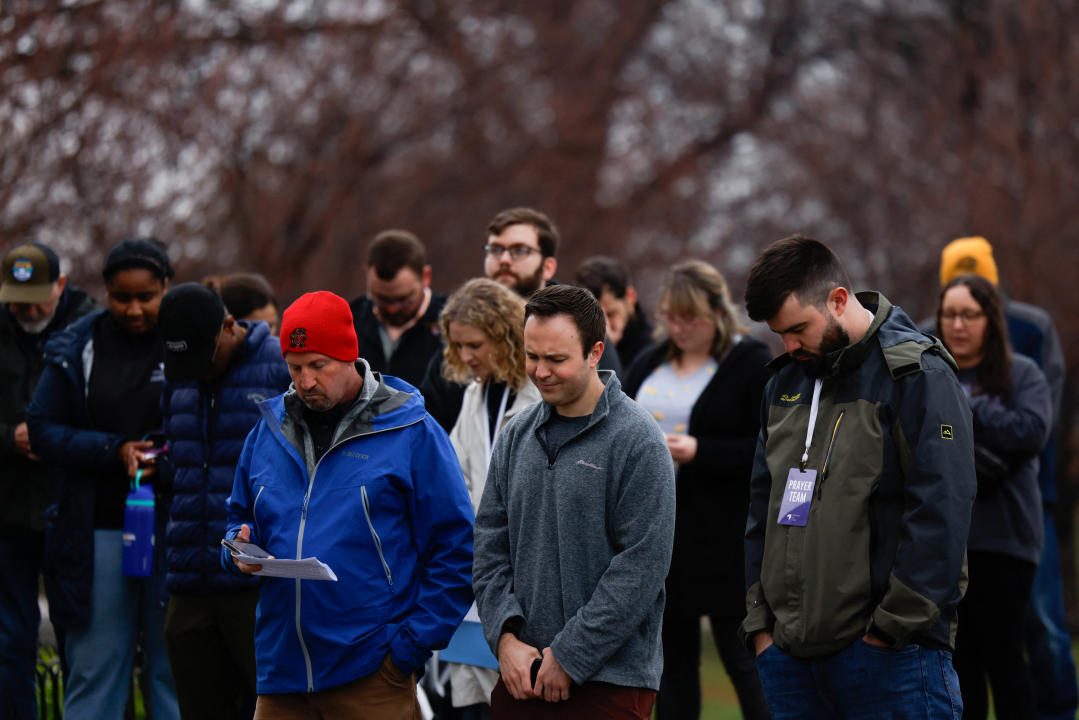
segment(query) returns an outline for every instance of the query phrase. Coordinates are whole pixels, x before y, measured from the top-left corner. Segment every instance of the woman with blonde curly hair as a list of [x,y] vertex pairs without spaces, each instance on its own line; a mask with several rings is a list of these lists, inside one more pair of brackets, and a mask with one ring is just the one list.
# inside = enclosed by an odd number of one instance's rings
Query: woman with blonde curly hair
[[[450,434],[450,439],[459,459],[474,508],[478,508],[485,484],[487,470],[496,436],[507,420],[540,399],[538,391],[526,375],[523,335],[525,303],[516,293],[489,279],[475,279],[467,283],[450,296],[440,316],[441,332],[446,339],[444,373],[448,379],[466,386],[461,412]],[[498,676],[494,670],[452,663],[450,674],[451,695],[454,708],[463,708],[463,718],[489,717],[489,698]]]

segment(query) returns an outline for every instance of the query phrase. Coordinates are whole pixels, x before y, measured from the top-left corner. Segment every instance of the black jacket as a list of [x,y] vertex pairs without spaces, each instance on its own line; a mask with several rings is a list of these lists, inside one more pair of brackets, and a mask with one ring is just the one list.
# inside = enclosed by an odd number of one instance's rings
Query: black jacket
[[[772,355],[766,346],[756,339],[744,337],[730,349],[691,409],[688,433],[699,441],[696,458],[678,468],[676,483],[677,503],[674,553],[667,585],[672,602],[696,607],[700,612],[717,613],[737,618],[744,616],[744,582],[743,539],[748,509],[749,483],[760,422],[761,395],[770,373],[766,366]],[[635,398],[644,380],[663,362],[669,348],[665,343],[642,351],[627,373],[625,392]]]
[[350,304],[359,345],[359,356],[366,360],[373,371],[400,378],[417,388],[421,386],[427,366],[433,355],[441,353],[442,346],[439,322],[439,316],[446,302],[446,296],[432,293],[427,311],[417,323],[402,334],[391,358],[386,358],[379,332],[380,323],[374,312],[375,306],[371,299],[364,297],[357,298]]
[[624,368],[629,369],[639,355],[645,350],[651,348],[653,329],[638,303],[635,308],[635,314],[627,323],[621,339],[616,346],[620,362]]
[[56,484],[56,469],[49,464],[29,459],[15,451],[13,439],[15,426],[26,420],[26,409],[44,367],[43,348],[48,338],[94,308],[94,302],[79,288],[69,285],[60,297],[53,319],[41,333],[31,336],[23,330],[6,306],[0,308],[0,536],[41,531],[45,528],[44,510],[53,502]]

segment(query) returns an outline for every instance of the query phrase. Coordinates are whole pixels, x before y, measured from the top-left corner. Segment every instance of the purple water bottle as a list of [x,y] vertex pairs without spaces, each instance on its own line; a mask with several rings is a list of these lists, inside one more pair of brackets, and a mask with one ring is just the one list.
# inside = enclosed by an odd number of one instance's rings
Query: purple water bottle
[[154,540],[154,498],[152,486],[139,483],[142,474],[141,469],[132,483],[132,488],[126,499],[124,519],[122,567],[124,577],[150,577],[152,572]]

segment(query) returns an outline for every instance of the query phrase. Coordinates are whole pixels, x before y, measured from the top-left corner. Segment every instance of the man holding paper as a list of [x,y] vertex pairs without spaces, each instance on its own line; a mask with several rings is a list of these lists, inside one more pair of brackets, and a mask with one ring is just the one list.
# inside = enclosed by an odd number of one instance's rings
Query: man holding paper
[[[227,538],[258,544],[275,558],[318,558],[335,572],[338,582],[266,577],[261,588],[255,638],[258,699],[254,718],[306,718],[312,714],[345,718],[419,718],[414,676],[434,649],[444,646],[471,604],[472,512],[467,490],[446,434],[425,411],[421,397],[408,383],[373,372],[361,358],[348,302],[329,292],[306,293],[284,312],[280,343],[294,385],[283,395],[259,404],[262,418],[246,440],[229,502]],[[256,572],[260,566],[238,562],[222,548],[222,564],[236,572]]]

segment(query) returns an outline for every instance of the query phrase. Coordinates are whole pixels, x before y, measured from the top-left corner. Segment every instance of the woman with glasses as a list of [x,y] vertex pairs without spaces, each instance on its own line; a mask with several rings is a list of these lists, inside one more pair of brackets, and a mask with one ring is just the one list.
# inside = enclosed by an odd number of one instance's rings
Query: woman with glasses
[[657,704],[657,717],[665,720],[700,717],[700,617],[707,614],[719,654],[736,690],[743,715],[751,720],[769,717],[753,654],[737,639],[737,628],[745,614],[745,595],[743,538],[748,510],[748,488],[760,421],[760,404],[771,354],[764,344],[743,334],[723,278],[713,266],[699,260],[674,265],[664,282],[658,306],[656,344],[640,353],[628,371],[624,390],[654,415],[666,435],[668,447],[676,467],[677,514],[673,558],[667,581],[667,603],[663,620],[664,667]]
[[1049,436],[1052,410],[1048,383],[1034,361],[1010,351],[1000,295],[991,283],[977,275],[960,275],[945,285],[937,301],[937,332],[957,363],[959,379],[969,398],[973,420],[978,487],[968,543],[969,586],[959,608],[959,624],[954,661],[964,700],[964,718],[986,718],[988,710],[986,678],[991,686],[997,718],[1034,718],[1036,713],[1030,677],[1023,656],[1024,619],[1043,538],[1038,455]]
[[[446,339],[444,373],[449,380],[466,386],[462,407],[449,437],[462,467],[474,510],[478,508],[485,484],[492,448],[501,429],[509,419],[540,399],[538,391],[526,375],[523,334],[525,301],[519,296],[495,281],[475,278],[450,296],[440,316],[441,332]],[[463,708],[462,717],[467,720],[488,717],[491,692],[497,680],[497,673],[490,669],[453,663],[449,672],[453,707]]]

